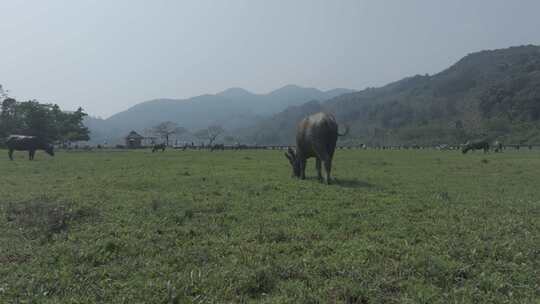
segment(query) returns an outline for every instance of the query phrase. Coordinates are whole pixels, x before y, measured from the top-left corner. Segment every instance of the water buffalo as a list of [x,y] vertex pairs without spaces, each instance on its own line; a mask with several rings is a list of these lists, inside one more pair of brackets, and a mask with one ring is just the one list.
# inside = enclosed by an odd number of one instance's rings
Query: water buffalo
[[225,148],[224,144],[215,144],[211,146],[210,147],[210,151],[219,150],[220,150],[224,151],[225,149]]
[[249,148],[248,145],[244,144],[237,143],[234,147],[235,150],[244,150]]
[[305,179],[305,172],[306,162],[309,157],[316,157],[316,167],[319,180],[323,181],[321,170],[321,162],[323,162],[326,174],[325,181],[328,185],[330,182],[330,176],[333,156],[336,146],[338,136],[345,136],[348,132],[348,127],[344,134],[338,134],[338,125],[333,115],[321,112],[312,115],[302,120],[297,127],[296,142],[296,151],[289,147],[285,155],[291,164],[293,171],[293,176],[303,179]]
[[152,149],[152,153],[157,152],[155,151],[162,150],[160,151],[164,152],[166,148],[166,145],[164,144],[157,144],[153,145]]
[[504,148],[502,143],[498,141],[495,141],[493,146],[494,148],[494,152],[499,153],[499,152],[503,152],[503,148]]
[[44,140],[37,137],[32,136],[16,135],[12,135],[7,138],[6,143],[9,152],[8,153],[10,160],[13,160],[13,153],[15,150],[20,151],[29,151],[29,160],[33,160],[35,155],[36,150],[44,150],[48,155],[54,156],[54,148],[51,144]]
[[463,146],[462,151],[462,153],[465,154],[469,151],[472,150],[478,150],[483,149],[485,154],[486,153],[489,151],[490,147],[489,142],[485,140],[481,140],[479,141],[468,142]]

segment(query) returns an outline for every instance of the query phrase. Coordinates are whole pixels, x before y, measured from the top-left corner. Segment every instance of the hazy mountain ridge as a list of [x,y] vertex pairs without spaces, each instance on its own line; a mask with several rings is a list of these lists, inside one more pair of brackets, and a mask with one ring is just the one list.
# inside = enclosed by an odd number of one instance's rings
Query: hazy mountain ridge
[[98,142],[106,140],[117,140],[132,130],[142,131],[165,121],[172,121],[185,128],[193,130],[207,127],[213,124],[218,124],[229,130],[245,128],[256,125],[262,118],[267,117],[292,105],[298,105],[310,100],[326,100],[344,93],[353,92],[353,90],[345,89],[334,89],[327,91],[323,91],[313,88],[305,88],[293,85],[288,85],[267,94],[255,94],[241,88],[231,88],[216,94],[208,94],[185,99],[169,99],[165,98],[146,101],[138,104],[125,111],[116,114],[106,119],[89,118],[84,122],[92,131],[92,140]]
[[418,75],[400,80],[379,88],[371,88],[333,98],[317,106],[310,102],[304,107],[292,107],[263,121],[247,135],[255,141],[269,143],[293,143],[295,134],[289,129],[294,127],[298,120],[281,128],[275,128],[288,119],[300,118],[317,111],[324,110],[335,113],[339,121],[352,126],[352,135],[348,141],[365,142],[375,144],[392,144],[415,143],[421,144],[456,143],[475,137],[484,137],[512,142],[540,142],[540,47],[530,45],[504,49],[485,51],[469,54],[447,69],[433,75]]
[[476,52],[466,56],[448,68],[434,75],[418,75],[402,79],[379,88],[370,88],[360,91],[337,89],[326,91],[289,85],[266,94],[256,94],[240,88],[231,88],[214,95],[203,95],[183,100],[171,99],[160,99],[144,102],[102,121],[93,121],[95,134],[120,137],[131,129],[143,130],[163,121],[173,121],[188,129],[204,128],[212,124],[220,124],[241,141],[265,144],[288,144],[294,142],[294,132],[297,122],[306,115],[323,110],[334,113],[340,122],[351,126],[351,135],[346,141],[376,144],[421,144],[458,143],[471,138],[479,137],[502,140],[506,142],[540,143],[540,47],[530,45],[502,49]]

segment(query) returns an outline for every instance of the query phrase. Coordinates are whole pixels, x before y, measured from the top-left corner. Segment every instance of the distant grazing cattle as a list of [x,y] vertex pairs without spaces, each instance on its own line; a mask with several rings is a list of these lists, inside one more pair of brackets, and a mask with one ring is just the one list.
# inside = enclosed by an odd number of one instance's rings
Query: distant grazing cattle
[[503,151],[503,146],[501,142],[497,141],[495,141],[493,146],[494,150],[494,152],[498,153]]
[[484,150],[484,154],[485,153],[489,152],[490,146],[488,142],[484,140],[480,140],[480,141],[467,142],[463,147],[462,149],[462,153],[465,154],[469,151],[472,150]]
[[441,150],[450,150],[451,148],[451,146],[447,144],[441,144],[437,146],[436,145],[436,149]]
[[325,181],[329,185],[333,157],[335,150],[338,136],[344,136],[349,131],[348,127],[344,134],[338,134],[338,125],[333,115],[321,112],[310,116],[302,120],[297,127],[296,142],[296,151],[290,148],[285,154],[291,165],[293,170],[293,176],[303,179],[305,179],[305,172],[306,162],[309,157],[316,157],[316,167],[319,180],[323,181],[321,170],[321,161],[324,165],[326,174]]
[[234,147],[235,150],[241,150],[248,149],[248,146],[244,144],[241,144],[237,143]]
[[164,144],[157,144],[153,145],[152,149],[152,153],[157,152],[158,150],[162,150],[160,151],[164,152],[166,148],[166,145]]
[[51,144],[44,140],[37,137],[32,136],[16,135],[12,135],[7,138],[6,143],[8,149],[8,153],[10,160],[13,160],[13,151],[29,151],[29,160],[34,160],[36,150],[44,150],[48,155],[54,156],[54,148]]
[[215,144],[211,146],[210,149],[211,151],[218,150],[223,150],[221,151],[225,150],[225,148],[224,144]]

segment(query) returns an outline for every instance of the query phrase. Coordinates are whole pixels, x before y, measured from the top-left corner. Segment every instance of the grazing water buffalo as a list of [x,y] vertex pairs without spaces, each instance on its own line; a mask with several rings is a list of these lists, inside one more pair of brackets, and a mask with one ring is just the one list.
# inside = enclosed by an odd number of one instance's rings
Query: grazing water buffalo
[[162,150],[160,151],[164,152],[166,148],[166,145],[164,144],[157,144],[153,145],[152,149],[152,153],[157,152],[158,150]]
[[493,147],[494,145],[494,152],[498,153],[503,152],[503,144],[501,142],[497,141],[495,141]]
[[219,150],[220,150],[224,151],[225,149],[225,148],[224,144],[215,144],[210,147],[210,151]]
[[297,127],[296,142],[296,151],[290,148],[285,154],[291,165],[293,170],[293,176],[303,179],[305,179],[305,172],[306,162],[309,157],[316,157],[316,167],[319,180],[322,181],[323,179],[321,171],[321,161],[324,165],[326,174],[325,181],[328,185],[330,182],[330,176],[333,157],[338,137],[346,135],[349,131],[348,127],[344,134],[338,134],[338,125],[333,115],[321,112],[310,116],[302,120]]
[[462,153],[465,154],[469,151],[472,150],[478,150],[483,149],[485,154],[486,153],[489,151],[490,147],[489,143],[487,141],[483,140],[480,141],[468,142],[464,145],[462,149]]
[[244,144],[241,144],[237,143],[234,147],[235,150],[244,150],[249,148],[248,145]]
[[44,140],[37,137],[31,136],[16,135],[12,135],[7,138],[6,144],[8,148],[9,152],[8,153],[10,160],[13,160],[13,153],[15,150],[20,151],[29,151],[29,160],[33,160],[35,155],[36,150],[43,150],[50,155],[54,157],[54,148],[51,144]]

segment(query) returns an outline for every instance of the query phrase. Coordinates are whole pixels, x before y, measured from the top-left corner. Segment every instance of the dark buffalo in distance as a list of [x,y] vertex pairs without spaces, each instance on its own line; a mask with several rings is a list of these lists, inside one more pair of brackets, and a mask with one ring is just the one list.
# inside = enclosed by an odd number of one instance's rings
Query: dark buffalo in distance
[[10,160],[13,160],[13,151],[29,151],[29,160],[34,160],[36,150],[44,150],[48,155],[54,156],[54,149],[53,145],[46,141],[37,137],[32,136],[16,135],[10,135],[6,141],[6,145],[8,149],[8,153]]
[[220,150],[224,151],[225,149],[225,148],[224,144],[215,144],[210,147],[210,151],[219,150]]
[[494,152],[498,153],[503,152],[503,150],[504,148],[502,143],[498,141],[495,141],[493,146],[494,148]]
[[164,152],[166,148],[166,145],[164,144],[157,144],[153,145],[152,149],[152,153],[157,152],[158,150],[162,150],[160,151]]
[[309,157],[316,157],[316,168],[319,180],[323,181],[321,169],[321,163],[324,163],[325,171],[325,182],[329,184],[330,180],[332,161],[335,150],[338,137],[346,135],[349,131],[348,127],[344,134],[338,134],[338,125],[333,115],[321,112],[312,115],[304,119],[298,124],[296,138],[296,151],[289,147],[285,155],[291,164],[293,171],[293,176],[303,179],[305,179],[305,172],[306,162]]
[[463,146],[462,151],[462,153],[465,154],[469,151],[472,150],[484,150],[484,154],[485,153],[489,152],[490,146],[487,140],[481,140],[479,141],[468,142]]
[[237,143],[234,147],[235,150],[244,150],[249,148],[248,145],[244,144],[241,144]]

